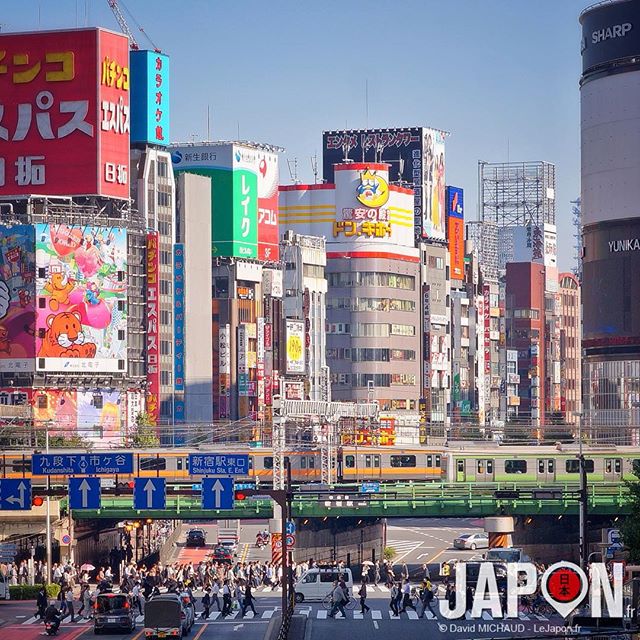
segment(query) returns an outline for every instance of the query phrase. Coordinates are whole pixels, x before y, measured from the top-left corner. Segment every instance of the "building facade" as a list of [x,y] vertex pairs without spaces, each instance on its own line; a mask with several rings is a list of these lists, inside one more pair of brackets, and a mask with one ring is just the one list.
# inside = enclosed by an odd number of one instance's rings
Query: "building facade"
[[581,394],[582,370],[582,333],[580,284],[577,277],[571,273],[559,273],[560,328],[561,412],[565,422],[571,424],[577,422],[577,416],[582,410]]

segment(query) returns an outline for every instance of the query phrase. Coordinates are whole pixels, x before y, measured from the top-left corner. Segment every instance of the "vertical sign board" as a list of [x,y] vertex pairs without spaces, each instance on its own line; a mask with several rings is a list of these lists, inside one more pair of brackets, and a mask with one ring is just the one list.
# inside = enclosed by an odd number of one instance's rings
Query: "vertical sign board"
[[484,311],[484,351],[485,357],[484,368],[485,374],[484,383],[485,409],[490,409],[491,387],[491,376],[492,372],[491,365],[491,347],[490,332],[491,322],[490,289],[489,285],[483,285]]
[[447,211],[448,243],[450,257],[451,279],[462,280],[464,276],[464,213],[463,192],[462,188],[447,186]]
[[170,140],[169,83],[169,59],[167,55],[149,50],[138,50],[130,52],[131,66],[131,142],[139,142],[158,145],[167,146]]
[[476,295],[476,308],[477,318],[476,325],[477,329],[476,336],[476,342],[478,357],[479,360],[476,381],[476,386],[478,394],[478,418],[480,424],[484,424],[485,414],[485,380],[484,351],[484,342],[485,338],[484,334],[485,316],[484,295]]
[[256,360],[257,374],[257,402],[258,420],[264,420],[265,396],[265,383],[264,379],[265,375],[265,317],[258,317],[256,322],[257,326],[257,356]]
[[230,379],[231,369],[230,346],[230,324],[224,324],[219,327],[218,349],[219,367],[219,414],[220,418],[225,418],[229,417],[228,401],[230,396]]
[[183,243],[177,243],[174,247],[174,390],[176,394],[174,400],[174,420],[180,422],[184,421],[185,361],[184,329],[185,315],[184,248]]
[[257,217],[258,249],[258,260],[269,262],[277,262],[279,257],[278,208],[279,184],[278,155],[264,150],[257,150],[257,179],[258,201]]
[[2,145],[0,156],[0,197],[34,194],[61,195],[97,195],[119,198],[129,198],[129,137],[130,125],[129,94],[130,84],[128,40],[125,36],[100,29],[79,29],[73,30],[15,34],[0,34],[0,89],[2,116],[0,123],[0,138]]
[[237,356],[238,396],[249,396],[249,386],[248,339],[248,328],[246,324],[242,324],[238,326],[237,333],[238,338],[237,341]]
[[147,289],[146,294],[146,326],[147,330],[146,349],[147,379],[148,386],[146,404],[147,412],[153,424],[157,424],[159,417],[160,369],[159,334],[159,263],[158,236],[157,232],[149,232],[147,238],[146,265],[147,263],[146,278]]
[[285,337],[286,349],[286,373],[289,374],[301,375],[305,373],[304,327],[304,323],[302,321],[286,319],[285,323],[286,331]]
[[422,286],[423,306],[423,392],[426,406],[427,418],[430,412],[431,366],[430,335],[431,326],[430,313],[430,286],[426,284]]

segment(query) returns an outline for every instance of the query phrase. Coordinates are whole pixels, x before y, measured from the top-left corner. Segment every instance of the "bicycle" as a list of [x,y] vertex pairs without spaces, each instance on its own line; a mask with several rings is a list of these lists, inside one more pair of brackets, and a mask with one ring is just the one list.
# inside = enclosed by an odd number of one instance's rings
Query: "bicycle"
[[[343,601],[343,607],[348,610],[352,610],[356,607],[357,603],[356,599],[350,595],[347,601]],[[333,600],[331,592],[323,599],[322,603],[324,608],[328,610],[331,610],[333,606]]]

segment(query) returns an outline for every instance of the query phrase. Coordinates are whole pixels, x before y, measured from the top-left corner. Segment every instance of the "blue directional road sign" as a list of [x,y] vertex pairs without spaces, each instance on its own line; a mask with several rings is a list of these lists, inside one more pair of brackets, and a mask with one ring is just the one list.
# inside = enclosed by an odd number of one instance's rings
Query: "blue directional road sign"
[[234,505],[234,487],[233,478],[214,478],[206,477],[202,479],[202,509],[233,509]]
[[32,475],[68,475],[129,474],[133,473],[133,453],[91,453],[89,454],[33,454],[32,459]]
[[192,475],[217,475],[224,476],[247,475],[249,471],[249,455],[225,454],[209,454],[189,454],[189,473]]
[[69,479],[69,505],[72,510],[80,510],[85,509],[96,510],[100,508],[101,500],[101,487],[99,478],[77,478],[73,477]]
[[134,509],[139,510],[146,510],[150,509],[155,510],[162,510],[166,508],[166,482],[164,478],[135,478],[134,491]]
[[21,479],[0,479],[0,510],[31,510],[31,491],[32,489],[31,480]]
[[287,535],[294,535],[296,531],[296,526],[294,521],[290,520],[289,519],[286,523],[286,531]]
[[380,493],[380,482],[362,482],[360,486],[360,493]]

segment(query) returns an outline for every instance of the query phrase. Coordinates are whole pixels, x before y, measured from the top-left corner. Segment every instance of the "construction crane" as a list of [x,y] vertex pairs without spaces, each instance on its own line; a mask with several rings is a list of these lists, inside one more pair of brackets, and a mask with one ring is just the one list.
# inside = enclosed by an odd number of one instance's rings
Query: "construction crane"
[[[121,10],[117,0],[107,0],[108,4],[112,11],[121,29],[128,38],[130,43],[130,49],[136,51],[140,49],[140,47],[133,33],[130,28],[122,11]],[[146,38],[152,46],[156,53],[160,53],[161,51],[150,38],[144,29],[135,19],[129,10],[125,8],[125,9],[140,31]],[[120,4],[124,6],[124,2]]]

